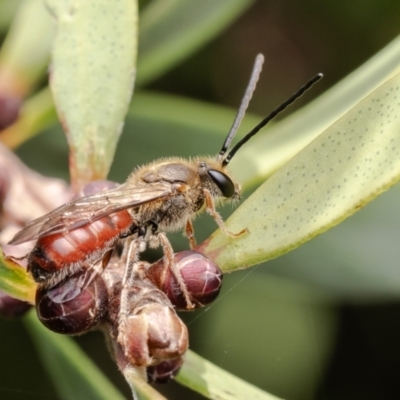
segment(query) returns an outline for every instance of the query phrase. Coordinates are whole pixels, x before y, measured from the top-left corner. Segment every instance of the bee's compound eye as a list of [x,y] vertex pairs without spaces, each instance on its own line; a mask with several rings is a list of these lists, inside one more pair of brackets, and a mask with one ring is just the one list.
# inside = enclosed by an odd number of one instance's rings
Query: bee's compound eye
[[229,198],[233,196],[235,192],[235,188],[233,183],[232,181],[228,176],[221,172],[216,170],[210,169],[208,172],[209,175],[221,191],[224,196],[225,197]]

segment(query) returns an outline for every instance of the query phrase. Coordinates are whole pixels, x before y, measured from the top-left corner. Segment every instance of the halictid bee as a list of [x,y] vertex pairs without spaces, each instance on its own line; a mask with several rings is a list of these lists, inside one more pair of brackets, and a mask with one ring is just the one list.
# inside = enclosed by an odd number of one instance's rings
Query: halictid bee
[[[189,160],[175,157],[161,159],[135,169],[124,184],[76,199],[31,222],[16,235],[9,244],[17,244],[36,239],[36,245],[28,256],[28,268],[34,279],[43,287],[52,287],[66,277],[73,275],[82,269],[93,272],[93,265],[102,260],[101,268],[105,268],[113,250],[120,240],[128,237],[134,238],[142,238],[144,243],[152,247],[162,245],[166,262],[184,289],[184,284],[178,271],[174,266],[172,249],[165,233],[184,228],[192,249],[195,243],[192,220],[195,215],[205,210],[213,217],[218,225],[226,234],[236,236],[244,232],[232,233],[227,230],[214,205],[222,199],[239,199],[240,187],[228,173],[227,167],[232,158],[245,143],[279,113],[292,103],[321,78],[323,74],[318,74],[302,87],[292,96],[265,118],[235,145],[229,150],[230,146],[254,91],[261,71],[264,58],[260,53],[256,58],[251,77],[236,117],[219,153],[215,158],[199,157]],[[97,273],[90,275],[85,281],[90,282]],[[83,282],[82,287],[88,283]]]

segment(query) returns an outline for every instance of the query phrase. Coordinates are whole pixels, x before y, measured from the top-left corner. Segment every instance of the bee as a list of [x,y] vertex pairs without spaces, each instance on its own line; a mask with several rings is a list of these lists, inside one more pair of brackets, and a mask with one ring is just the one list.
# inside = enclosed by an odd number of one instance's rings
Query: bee
[[52,287],[65,278],[74,275],[82,269],[93,270],[92,266],[101,261],[101,269],[83,280],[82,287],[92,280],[94,276],[106,266],[117,243],[129,237],[134,241],[138,238],[143,238],[141,242],[153,247],[162,245],[167,267],[171,267],[184,293],[185,287],[178,270],[173,266],[173,249],[164,233],[184,229],[192,249],[196,246],[192,221],[197,214],[205,210],[213,217],[217,224],[227,235],[238,236],[245,232],[232,233],[227,230],[222,219],[216,210],[216,204],[222,199],[238,199],[240,195],[240,186],[227,171],[228,164],[239,149],[274,117],[292,103],[321,78],[322,74],[317,75],[265,118],[235,145],[229,150],[231,144],[255,89],[262,67],[264,58],[260,53],[256,58],[251,77],[233,124],[224,142],[221,150],[216,158],[202,157],[186,160],[176,157],[161,159],[136,169],[128,178],[124,184],[76,199],[29,223],[11,240],[10,244],[18,244],[32,240],[37,240],[35,246],[28,256],[28,268],[34,279],[43,287]]

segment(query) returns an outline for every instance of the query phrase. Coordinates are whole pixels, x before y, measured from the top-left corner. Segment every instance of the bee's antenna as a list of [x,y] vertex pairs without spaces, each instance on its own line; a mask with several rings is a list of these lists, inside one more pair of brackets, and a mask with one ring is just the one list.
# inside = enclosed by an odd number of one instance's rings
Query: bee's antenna
[[221,150],[218,156],[217,160],[220,164],[224,164],[223,158],[233,139],[239,127],[257,84],[262,68],[264,60],[264,56],[262,54],[258,54],[256,57],[250,79],[243,98],[231,128],[225,140]]
[[239,149],[252,137],[258,132],[269,122],[305,93],[309,89],[318,81],[323,77],[323,73],[319,73],[311,79],[294,94],[278,107],[267,116],[233,147],[225,158],[221,163],[222,166],[226,166]]

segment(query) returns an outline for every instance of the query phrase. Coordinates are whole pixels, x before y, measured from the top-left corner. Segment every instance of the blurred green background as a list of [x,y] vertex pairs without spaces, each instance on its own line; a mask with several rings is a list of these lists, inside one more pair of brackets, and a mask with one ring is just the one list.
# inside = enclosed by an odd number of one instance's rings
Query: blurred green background
[[[261,266],[226,276],[219,300],[208,309],[182,315],[190,330],[191,348],[217,365],[282,398],[293,400],[324,399],[400,399],[400,385],[397,377],[400,370],[400,325],[397,318],[400,312],[399,234],[400,218],[397,211],[400,188],[396,186],[344,223],[285,256]],[[168,93],[237,109],[255,56],[260,51],[266,59],[261,79],[249,109],[253,114],[265,115],[317,72],[323,71],[325,79],[293,107],[292,111],[335,84],[381,49],[399,34],[400,2],[371,0],[279,1],[257,0],[222,33],[167,73],[137,90],[137,96],[150,95],[147,91]],[[135,96],[132,111],[128,117],[110,176],[113,180],[122,181],[135,166],[162,156],[187,156],[218,153],[222,137],[204,136],[201,131],[187,132],[173,122],[158,121],[134,112]],[[58,399],[50,380],[41,366],[29,336],[20,322],[0,320],[0,399]],[[28,165],[46,175],[68,178],[66,141],[60,127],[56,126],[24,144],[16,152]],[[112,362],[100,333],[92,333],[76,339],[90,356],[129,398],[128,387]],[[158,389],[171,399],[201,398],[174,383]],[[196,222],[197,239],[204,239],[216,228],[210,218],[204,216]],[[173,244],[176,251],[188,247],[180,235],[173,235]],[[228,206],[222,213],[226,217],[232,210]]]

